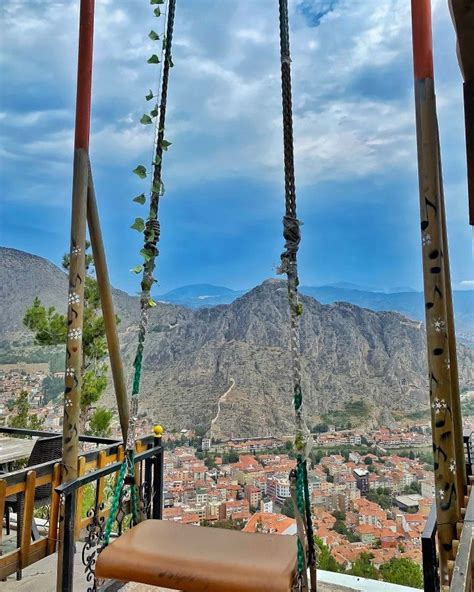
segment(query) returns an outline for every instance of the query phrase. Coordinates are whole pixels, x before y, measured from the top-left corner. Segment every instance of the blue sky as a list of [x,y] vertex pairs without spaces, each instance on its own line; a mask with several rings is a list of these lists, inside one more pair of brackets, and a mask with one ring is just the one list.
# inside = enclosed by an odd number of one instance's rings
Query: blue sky
[[[421,268],[409,4],[408,0],[290,0],[297,190],[302,222],[301,283],[311,285],[345,281],[387,288],[401,285],[421,288]],[[160,292],[184,284],[206,282],[247,289],[274,274],[282,247],[283,173],[277,1],[178,0],[166,137],[173,143],[164,161],[165,196],[161,205],[162,239],[157,274]],[[0,9],[0,197],[1,201],[0,244],[29,251],[58,263],[68,248],[76,66],[78,2],[3,0]],[[134,293],[139,281],[128,270],[139,262],[140,236],[128,226],[145,211],[131,199],[147,187],[130,172],[138,163],[149,164],[154,130],[137,122],[149,105],[143,95],[157,84],[158,68],[145,62],[156,48],[147,36],[149,30],[162,28],[147,0],[97,0],[91,157],[113,285]],[[436,78],[454,286],[474,286],[467,209],[461,79],[455,57],[453,31],[445,0],[433,0]]]

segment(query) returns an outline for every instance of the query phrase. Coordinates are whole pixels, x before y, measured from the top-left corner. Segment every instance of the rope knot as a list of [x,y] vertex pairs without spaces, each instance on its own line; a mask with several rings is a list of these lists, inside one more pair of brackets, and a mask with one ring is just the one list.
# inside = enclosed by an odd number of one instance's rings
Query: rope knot
[[160,225],[159,221],[155,219],[150,219],[152,220],[147,220],[145,227],[144,234],[145,241],[148,248],[155,247],[160,238]]

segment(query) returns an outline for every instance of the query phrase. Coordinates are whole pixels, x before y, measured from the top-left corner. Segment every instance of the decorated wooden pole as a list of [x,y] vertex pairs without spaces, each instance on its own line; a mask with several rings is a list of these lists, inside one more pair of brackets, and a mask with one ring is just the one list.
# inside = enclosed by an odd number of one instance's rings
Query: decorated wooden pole
[[464,464],[464,457],[459,458],[459,451],[456,445],[456,431],[460,429],[458,416],[452,401],[453,394],[450,343],[449,329],[452,325],[449,302],[450,290],[448,278],[449,266],[445,249],[444,204],[434,83],[430,0],[412,0],[412,22],[417,135],[422,252],[430,397],[436,498],[438,539],[441,583],[446,586],[449,582],[448,562],[453,558],[453,541],[456,537],[456,526],[461,516],[460,509],[464,496],[464,485],[459,467]]
[[83,359],[82,343],[85,272],[85,249],[89,161],[88,156],[90,119],[94,0],[81,0],[80,17],[78,69],[76,107],[76,125],[74,159],[69,278],[68,311],[68,333],[67,337],[63,435],[63,481],[71,480],[77,477],[78,437],[78,423],[81,393],[81,378]]
[[[78,424],[80,409],[83,355],[82,342],[84,306],[85,268],[85,251],[89,161],[88,155],[90,126],[94,9],[94,0],[81,0],[80,11],[77,87],[72,201],[70,253],[68,307],[67,315],[68,331],[67,335],[63,427],[62,482],[71,481],[77,477],[79,432]],[[64,507],[61,507],[57,579],[57,590],[68,590],[70,570],[63,562],[71,559],[64,554]]]
[[92,173],[89,168],[88,187],[87,217],[97,279],[100,296],[110,362],[123,438],[126,442],[129,420],[129,405],[118,336],[113,302],[106,260],[94,187]]

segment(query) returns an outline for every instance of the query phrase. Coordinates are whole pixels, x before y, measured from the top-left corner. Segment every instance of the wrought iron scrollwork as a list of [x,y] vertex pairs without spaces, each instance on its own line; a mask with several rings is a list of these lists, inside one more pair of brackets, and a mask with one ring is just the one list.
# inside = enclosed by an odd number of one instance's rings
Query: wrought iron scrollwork
[[95,576],[95,567],[98,553],[102,544],[103,536],[105,525],[105,518],[103,514],[104,507],[104,503],[90,507],[87,513],[87,517],[92,519],[90,524],[86,526],[87,533],[84,546],[82,550],[82,561],[85,568],[86,580],[88,584],[87,592],[97,592],[99,583]]

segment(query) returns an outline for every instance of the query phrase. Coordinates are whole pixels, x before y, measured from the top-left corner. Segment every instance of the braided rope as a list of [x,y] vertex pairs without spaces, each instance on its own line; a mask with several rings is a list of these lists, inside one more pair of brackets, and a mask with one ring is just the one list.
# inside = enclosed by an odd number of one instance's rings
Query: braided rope
[[153,172],[152,184],[149,213],[144,232],[144,249],[151,255],[145,262],[141,283],[140,314],[137,348],[133,364],[134,368],[128,428],[126,444],[126,454],[116,483],[110,512],[104,533],[104,547],[109,544],[111,530],[117,514],[119,501],[123,487],[128,484],[130,488],[130,499],[133,525],[139,523],[143,517],[139,504],[139,494],[135,479],[135,466],[134,462],[136,427],[138,416],[140,384],[142,371],[144,350],[148,321],[148,311],[150,307],[151,289],[154,282],[153,276],[159,251],[157,245],[160,239],[160,225],[158,219],[159,198],[163,196],[162,167],[163,146],[169,76],[169,71],[172,65],[171,53],[175,14],[176,0],[169,0],[167,14],[166,34],[163,64],[160,74],[161,91],[159,109],[159,116],[155,130]]
[[[284,159],[285,191],[285,214],[283,220],[283,234],[285,241],[285,249],[281,256],[281,263],[277,273],[287,275],[287,288],[290,313],[290,338],[293,381],[293,400],[295,415],[295,447],[297,452],[296,483],[296,501],[295,514],[301,518],[297,520],[298,542],[297,567],[300,580],[307,582],[306,566],[309,565],[311,572],[311,590],[315,589],[315,552],[309,493],[307,469],[307,459],[312,446],[312,438],[304,420],[303,409],[303,395],[301,383],[300,336],[299,323],[303,309],[298,297],[298,287],[299,283],[297,263],[297,254],[301,238],[300,231],[300,222],[297,217],[295,180],[291,75],[291,65],[287,0],[279,0],[282,99]],[[302,541],[306,539],[307,545],[307,559]]]

